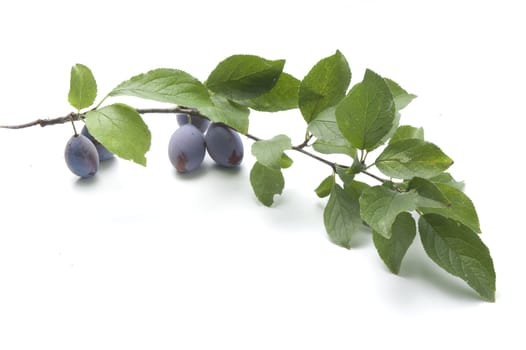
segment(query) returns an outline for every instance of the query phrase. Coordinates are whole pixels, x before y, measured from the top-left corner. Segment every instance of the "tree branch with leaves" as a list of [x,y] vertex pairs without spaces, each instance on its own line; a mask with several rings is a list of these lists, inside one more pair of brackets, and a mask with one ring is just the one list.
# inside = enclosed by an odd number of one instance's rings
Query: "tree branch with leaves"
[[[272,206],[276,195],[282,194],[285,184],[283,170],[293,165],[291,150],[329,166],[329,172],[314,191],[319,198],[327,198],[322,217],[329,239],[341,247],[352,248],[354,234],[360,230],[369,230],[380,257],[392,273],[398,273],[407,250],[418,234],[428,256],[444,270],[462,279],[486,301],[495,301],[496,277],[490,252],[480,238],[479,219],[473,203],[462,190],[462,183],[455,180],[447,171],[454,162],[438,146],[424,139],[424,129],[400,124],[401,112],[416,96],[407,92],[396,83],[368,69],[361,81],[350,87],[351,71],[348,63],[341,51],[334,54],[322,59],[300,80],[283,71],[285,60],[268,60],[254,55],[233,55],[219,63],[204,83],[182,70],[165,68],[156,69],[124,81],[104,96],[96,106],[97,86],[92,72],[85,66],[78,64],[72,68],[68,100],[77,111],[56,119],[41,119],[25,124],[0,127],[14,129],[71,122],[76,132],[74,122],[84,122],[93,137],[118,157],[146,166],[146,153],[150,148],[151,134],[141,115],[149,113],[171,113],[202,117],[224,125],[253,140],[251,151],[256,160],[250,172],[250,181],[255,195],[264,206]],[[298,108],[304,120],[305,139],[295,146],[289,136],[282,134],[264,140],[249,132],[249,115],[251,110],[262,112],[277,112]],[[107,104],[109,100],[119,96],[131,96],[175,105],[170,108],[138,109],[119,102]],[[342,154],[349,160],[346,165],[329,160],[332,154]],[[381,151],[374,161],[369,161],[370,152],[381,147]],[[360,176],[375,180],[378,184],[374,186],[360,180]],[[371,172],[374,168],[386,178]]]

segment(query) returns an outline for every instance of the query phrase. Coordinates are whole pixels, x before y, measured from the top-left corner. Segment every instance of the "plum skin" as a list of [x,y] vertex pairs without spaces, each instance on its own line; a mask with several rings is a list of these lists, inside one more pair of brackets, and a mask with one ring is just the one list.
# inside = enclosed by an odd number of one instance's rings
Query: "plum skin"
[[243,144],[239,135],[236,131],[221,123],[212,123],[209,127],[205,137],[206,144],[208,153],[217,164],[226,167],[234,167],[241,164],[244,154]]
[[85,135],[73,135],[69,140],[66,145],[64,153],[65,160],[68,167],[74,174],[80,177],[85,178],[95,175],[98,169],[99,161],[99,156],[95,146]]
[[207,129],[210,123],[208,119],[201,116],[195,115],[192,116],[188,114],[177,114],[176,116],[179,127],[185,125],[189,123],[195,126],[204,133]]
[[81,131],[81,134],[87,137],[95,146],[99,155],[99,159],[100,161],[104,161],[109,159],[114,158],[114,154],[111,152],[91,135],[88,130],[86,126],[84,126]]
[[176,130],[171,136],[168,147],[168,152],[169,158],[172,164],[179,173],[186,173],[194,171],[202,164],[206,151],[205,141],[203,133],[195,126],[191,124],[185,124]]

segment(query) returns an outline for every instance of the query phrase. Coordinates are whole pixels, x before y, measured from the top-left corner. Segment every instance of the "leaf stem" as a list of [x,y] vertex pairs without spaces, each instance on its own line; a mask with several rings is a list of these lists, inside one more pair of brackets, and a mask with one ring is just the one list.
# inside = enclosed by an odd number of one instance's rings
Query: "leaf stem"
[[[74,136],[77,137],[78,135],[77,129],[76,128],[75,123],[73,119],[71,113],[70,115],[70,119],[72,127],[74,132]],[[78,109],[76,114],[79,115],[80,115],[80,109]]]
[[305,136],[305,138],[304,142],[296,146],[295,147],[299,149],[302,149],[308,146],[309,141],[312,139],[313,135],[309,133],[308,132]]
[[110,97],[110,94],[107,94],[92,110],[95,110],[99,108],[105,101],[107,99]]

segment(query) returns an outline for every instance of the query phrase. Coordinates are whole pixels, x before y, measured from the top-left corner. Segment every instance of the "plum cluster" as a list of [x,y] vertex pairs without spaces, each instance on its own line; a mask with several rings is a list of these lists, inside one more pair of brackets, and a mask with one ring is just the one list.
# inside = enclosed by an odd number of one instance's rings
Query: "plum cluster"
[[67,166],[77,176],[84,178],[90,177],[96,174],[99,166],[99,162],[114,158],[114,154],[109,151],[89,133],[88,129],[84,126],[80,134],[73,135],[67,142],[64,155]]
[[240,137],[238,133],[232,129],[221,123],[212,123],[207,119],[200,116],[184,114],[177,114],[177,121],[180,127],[171,135],[168,147],[168,153],[170,161],[179,173],[187,173],[195,170],[202,164],[206,151],[214,161],[219,165],[225,167],[234,167],[239,165],[242,161],[244,153],[243,145]]
[[[196,170],[202,164],[206,151],[218,165],[225,167],[234,167],[239,165],[242,161],[244,153],[243,145],[240,136],[236,131],[221,123],[212,123],[206,118],[197,115],[177,114],[177,121],[180,127],[171,135],[168,147],[168,153],[170,161],[179,173],[186,173]],[[100,162],[113,158],[114,154],[107,149],[90,134],[85,125],[79,134],[73,135],[66,144],[64,155],[67,166],[74,174],[82,178],[87,178],[93,176],[97,173]]]

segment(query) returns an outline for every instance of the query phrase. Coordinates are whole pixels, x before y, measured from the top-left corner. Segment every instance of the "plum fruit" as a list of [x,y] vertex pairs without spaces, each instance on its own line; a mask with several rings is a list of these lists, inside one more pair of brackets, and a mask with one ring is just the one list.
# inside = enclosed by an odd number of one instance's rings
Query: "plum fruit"
[[67,143],[64,154],[66,163],[68,167],[74,174],[83,178],[90,177],[96,174],[99,164],[99,156],[95,146],[85,135],[73,135]]
[[208,128],[205,139],[207,150],[212,159],[219,165],[226,167],[234,167],[239,165],[242,161],[244,153],[243,144],[238,133],[234,130],[221,123],[212,123]]
[[195,115],[193,116],[188,115],[190,114],[177,114],[176,116],[178,124],[182,126],[189,123],[195,126],[204,133],[208,127],[210,123],[211,122],[207,119],[203,117]]
[[90,134],[86,126],[84,126],[81,131],[81,134],[87,137],[95,146],[99,155],[99,159],[100,161],[104,161],[109,159],[114,158],[114,154],[108,150],[98,141]]
[[202,132],[195,126],[191,124],[185,124],[175,131],[171,136],[168,147],[168,154],[171,162],[178,172],[185,173],[196,170],[202,164],[206,151],[205,140]]

